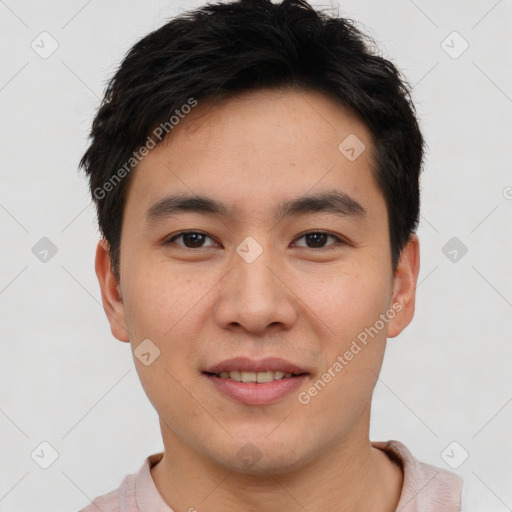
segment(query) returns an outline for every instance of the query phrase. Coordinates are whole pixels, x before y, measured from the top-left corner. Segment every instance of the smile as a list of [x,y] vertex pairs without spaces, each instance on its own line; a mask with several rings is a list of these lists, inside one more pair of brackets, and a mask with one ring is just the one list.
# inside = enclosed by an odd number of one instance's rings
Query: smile
[[253,383],[265,383],[277,380],[285,379],[301,375],[299,374],[293,374],[288,372],[286,373],[282,371],[268,371],[256,372],[235,370],[230,372],[224,371],[217,373],[213,373],[210,375],[214,375],[219,378],[226,379],[230,379],[238,382]]

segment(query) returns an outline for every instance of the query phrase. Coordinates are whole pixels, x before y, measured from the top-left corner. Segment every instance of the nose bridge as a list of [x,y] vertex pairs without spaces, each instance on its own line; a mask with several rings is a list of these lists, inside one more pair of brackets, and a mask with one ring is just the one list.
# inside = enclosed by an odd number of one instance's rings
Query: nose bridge
[[270,268],[280,265],[272,254],[272,249],[268,242],[264,246],[251,237],[247,237],[236,249],[237,254],[234,258],[233,267],[234,278],[236,282],[237,292],[241,301],[245,300],[253,303],[253,307],[258,308],[269,307],[269,303],[276,302],[277,296],[282,293],[281,286],[274,275]]
[[295,311],[286,288],[278,277],[281,264],[274,255],[271,245],[257,242],[254,238],[248,237],[236,248],[236,252],[233,256],[231,271],[226,277],[217,310],[218,320],[225,327],[229,324],[239,324],[251,331],[261,331],[271,324],[280,323],[288,325],[295,319]]

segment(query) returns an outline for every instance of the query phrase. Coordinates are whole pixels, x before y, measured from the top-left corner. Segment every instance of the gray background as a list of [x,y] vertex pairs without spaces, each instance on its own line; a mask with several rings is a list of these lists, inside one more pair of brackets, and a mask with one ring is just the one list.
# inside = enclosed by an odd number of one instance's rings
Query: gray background
[[[98,495],[117,488],[126,474],[136,472],[146,456],[162,449],[157,416],[141,388],[128,345],[113,339],[102,306],[94,266],[94,251],[98,237],[93,208],[83,176],[77,173],[77,163],[85,148],[90,123],[106,83],[127,50],[137,40],[175,14],[204,2],[66,0],[48,2],[0,0],[0,117],[1,121],[0,254],[0,511],[76,511]],[[420,460],[458,472],[482,490],[492,511],[512,510],[512,380],[511,376],[512,346],[512,182],[511,153],[512,131],[512,1],[351,0],[340,3],[339,14],[353,18],[375,39],[383,53],[400,67],[412,85],[421,124],[429,147],[422,182],[421,263],[415,320],[399,337],[389,340],[384,366],[374,396],[371,440],[400,439]],[[51,449],[40,443],[48,442],[59,456],[46,470],[39,465],[51,463]],[[47,237],[58,251],[54,255],[48,245]]]

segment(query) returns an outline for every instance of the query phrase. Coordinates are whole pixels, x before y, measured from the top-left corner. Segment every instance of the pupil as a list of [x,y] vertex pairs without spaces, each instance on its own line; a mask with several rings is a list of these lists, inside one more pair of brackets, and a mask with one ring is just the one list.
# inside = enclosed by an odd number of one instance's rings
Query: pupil
[[205,236],[199,233],[189,233],[182,236],[184,237],[185,245],[189,246],[186,241],[191,238],[194,239],[195,237],[195,242],[193,239],[192,243],[192,247],[201,247],[202,238]]
[[[324,245],[326,241],[328,235],[324,233],[311,233],[306,235],[308,245],[315,247],[320,247]],[[182,235],[185,241],[185,245],[195,247],[201,247],[203,241],[204,235],[200,233],[189,233]],[[187,240],[192,242],[191,244],[187,243]]]
[[309,241],[313,240],[313,246],[315,247],[322,246],[325,242],[328,235],[324,233],[312,233],[306,235],[306,239]]

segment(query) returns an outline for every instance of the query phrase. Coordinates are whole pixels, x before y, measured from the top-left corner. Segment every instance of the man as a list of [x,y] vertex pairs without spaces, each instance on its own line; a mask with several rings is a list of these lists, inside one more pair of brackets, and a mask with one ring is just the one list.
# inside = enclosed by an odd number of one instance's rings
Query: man
[[369,441],[371,398],[383,360],[387,338],[395,337],[413,320],[419,263],[419,243],[416,231],[420,208],[419,183],[424,143],[405,81],[392,63],[370,52],[367,39],[349,20],[326,16],[302,1],[239,1],[209,5],[174,19],[135,44],[111,81],[93,124],[90,145],[81,162],[88,175],[103,237],[97,247],[96,268],[105,309],[114,337],[132,346],[136,368],[147,396],[158,413],[165,452],[148,456],[137,475],[128,475],[119,487],[82,510],[162,511],[359,511],[459,511],[463,481],[457,474],[419,462],[402,443]]

